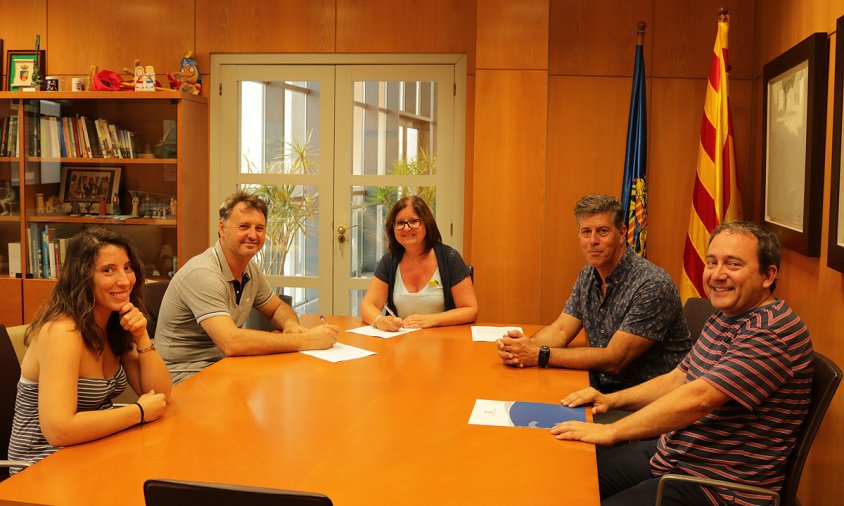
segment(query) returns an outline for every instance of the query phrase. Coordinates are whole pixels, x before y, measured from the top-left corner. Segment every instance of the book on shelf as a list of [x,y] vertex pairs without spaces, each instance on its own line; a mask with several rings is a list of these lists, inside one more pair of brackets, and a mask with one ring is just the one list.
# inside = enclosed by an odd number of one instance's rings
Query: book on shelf
[[9,275],[11,278],[21,274],[21,242],[10,242],[8,245],[8,253]]
[[31,277],[42,279],[55,279],[60,273],[66,254],[68,238],[58,237],[59,232],[54,225],[30,223],[26,231],[29,248],[28,266]]

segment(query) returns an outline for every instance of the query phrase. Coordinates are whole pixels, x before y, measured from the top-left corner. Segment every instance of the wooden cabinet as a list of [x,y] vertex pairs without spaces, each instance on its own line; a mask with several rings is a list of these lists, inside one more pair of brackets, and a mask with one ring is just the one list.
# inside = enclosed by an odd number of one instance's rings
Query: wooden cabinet
[[148,278],[167,278],[188,259],[208,247],[208,120],[206,99],[169,91],[150,92],[0,92],[0,203],[10,187],[14,196],[9,215],[0,215],[0,293],[5,302],[0,310],[0,322],[10,325],[29,322],[56,281],[68,239],[85,227],[98,226],[108,227],[132,239],[139,248]]

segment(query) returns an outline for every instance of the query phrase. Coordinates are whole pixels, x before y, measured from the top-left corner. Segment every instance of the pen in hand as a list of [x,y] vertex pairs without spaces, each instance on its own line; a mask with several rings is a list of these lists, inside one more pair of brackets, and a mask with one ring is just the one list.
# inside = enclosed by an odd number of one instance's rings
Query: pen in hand
[[319,317],[323,324],[328,325],[328,323],[325,318],[321,313]]
[[[383,308],[389,315],[390,316],[394,318],[399,319],[386,302],[385,303],[383,307]],[[403,328],[403,326],[399,326],[399,330]]]

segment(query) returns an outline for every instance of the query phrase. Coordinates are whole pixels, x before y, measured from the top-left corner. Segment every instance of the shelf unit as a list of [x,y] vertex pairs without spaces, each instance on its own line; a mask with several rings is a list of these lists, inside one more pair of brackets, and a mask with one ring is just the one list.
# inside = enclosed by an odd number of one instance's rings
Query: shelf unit
[[[139,248],[148,278],[166,278],[187,260],[205,249],[208,242],[208,119],[206,99],[173,91],[159,91],[154,93],[116,92],[0,92],[0,118],[16,117],[19,136],[14,143],[17,149],[13,156],[0,156],[0,202],[4,196],[7,180],[16,195],[11,215],[0,215],[0,296],[5,301],[0,307],[0,322],[11,325],[29,322],[54,285],[64,240],[87,226],[104,226],[130,237]],[[133,158],[79,156],[79,151],[84,151],[85,122],[86,117],[92,125],[99,118],[115,127],[112,146],[105,140],[105,130],[87,130],[89,143],[95,156],[96,132],[104,139],[100,152],[115,155],[111,147],[125,146],[122,154]],[[118,193],[120,210],[111,209],[111,198],[98,198],[114,192]],[[137,197],[138,216],[132,216],[133,197]],[[133,133],[131,153],[126,141],[130,137],[119,130]],[[20,261],[15,260],[15,243],[20,243]],[[2,135],[0,130],[0,154],[4,155]],[[104,201],[107,208],[105,214],[100,213]],[[34,237],[43,238],[41,245]]]

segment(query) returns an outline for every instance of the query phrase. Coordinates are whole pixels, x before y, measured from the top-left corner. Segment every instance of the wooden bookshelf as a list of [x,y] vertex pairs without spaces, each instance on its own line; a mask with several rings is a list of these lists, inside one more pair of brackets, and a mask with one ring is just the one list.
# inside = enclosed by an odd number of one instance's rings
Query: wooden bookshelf
[[[12,325],[29,321],[55,284],[54,273],[45,255],[53,255],[54,265],[61,262],[59,244],[87,226],[105,226],[129,237],[138,247],[149,278],[168,279],[175,256],[178,267],[208,246],[208,130],[207,99],[174,91],[151,92],[0,92],[0,118],[15,116],[19,135],[16,146],[18,156],[0,156],[0,188],[10,179],[17,196],[13,216],[0,216],[0,254],[5,259],[10,243],[21,242],[20,279],[9,275],[9,267],[0,262],[0,293],[8,302],[0,313],[0,322]],[[114,142],[110,147],[102,134],[111,130],[88,131],[90,143],[102,138],[100,153],[127,154],[130,148],[121,141],[131,131],[133,158],[70,156],[85,139],[82,130],[75,131],[70,124],[84,117],[94,121],[102,120],[122,133],[109,137]],[[78,174],[101,173],[84,191],[71,193],[86,197],[80,209],[88,214],[70,215],[70,203],[64,201],[69,192],[71,168]],[[120,181],[117,190],[121,207],[119,213],[89,214],[98,205],[89,198],[112,191],[116,176],[105,176],[113,168],[120,168]],[[53,210],[58,198],[59,212],[38,213],[36,197],[51,202]],[[133,197],[138,197],[140,217],[129,217]],[[150,217],[163,208],[169,211],[164,219]],[[175,198],[175,214],[170,214],[169,198]],[[45,127],[52,136],[47,142],[43,137]],[[41,236],[47,243],[34,241],[32,235]]]

